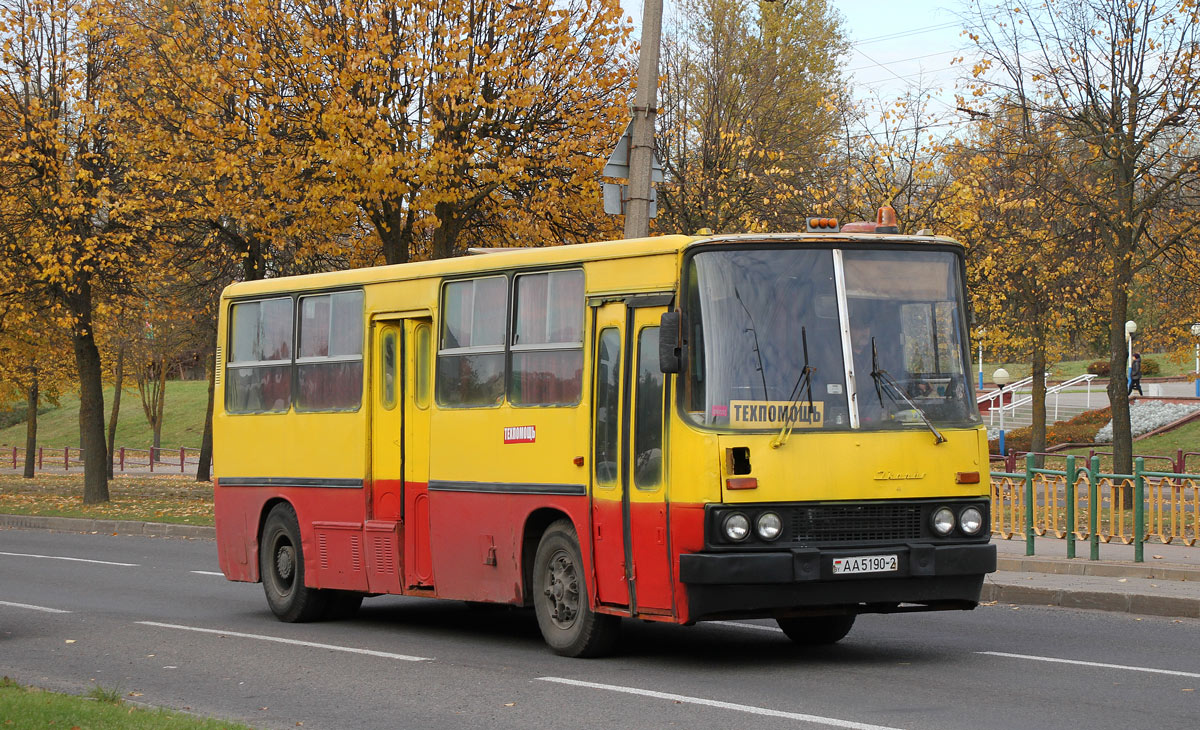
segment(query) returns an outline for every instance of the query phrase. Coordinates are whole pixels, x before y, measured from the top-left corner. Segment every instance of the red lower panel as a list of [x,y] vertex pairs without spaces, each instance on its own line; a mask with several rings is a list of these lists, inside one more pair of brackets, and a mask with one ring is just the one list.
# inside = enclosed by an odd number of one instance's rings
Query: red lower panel
[[631,537],[637,609],[671,613],[673,608],[673,580],[667,540],[667,503],[642,503],[632,502],[630,506]]
[[[437,596],[465,600],[518,603],[523,600],[523,538],[529,517],[539,508],[548,508],[566,513],[576,525],[580,534],[587,535],[586,497],[551,496],[498,493],[438,491],[430,493],[430,536]],[[589,562],[584,548],[584,562]]]
[[601,603],[618,606],[628,606],[629,596],[625,560],[622,506],[620,501],[595,499],[592,504],[593,521],[592,532],[595,567],[594,574],[598,599]]
[[404,566],[405,586],[410,587],[429,587],[433,585],[434,576],[430,537],[430,497],[427,483],[407,482],[405,486],[406,522],[404,554],[407,558]]
[[683,624],[689,620],[686,591],[686,586],[678,581],[679,555],[686,553],[699,552],[704,549],[704,504],[671,504],[670,509],[670,521],[671,563],[674,589],[675,611],[676,619]]

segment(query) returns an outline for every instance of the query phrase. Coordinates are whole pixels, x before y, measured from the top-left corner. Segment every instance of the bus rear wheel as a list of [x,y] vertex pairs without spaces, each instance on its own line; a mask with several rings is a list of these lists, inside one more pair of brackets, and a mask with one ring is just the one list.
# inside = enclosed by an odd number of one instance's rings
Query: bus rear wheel
[[818,646],[834,644],[844,638],[850,631],[855,621],[856,615],[836,615],[832,616],[776,618],[779,627],[794,643],[804,646]]
[[281,620],[287,622],[307,622],[322,618],[327,607],[328,597],[319,590],[307,587],[304,582],[304,559],[297,516],[291,505],[282,503],[272,509],[264,524],[259,553],[260,572],[268,604],[274,614]]
[[560,520],[550,525],[541,538],[533,564],[532,597],[539,628],[547,644],[558,654],[571,657],[592,657],[606,654],[611,651],[619,635],[620,619],[616,616],[597,614],[591,610],[577,533],[570,521]]

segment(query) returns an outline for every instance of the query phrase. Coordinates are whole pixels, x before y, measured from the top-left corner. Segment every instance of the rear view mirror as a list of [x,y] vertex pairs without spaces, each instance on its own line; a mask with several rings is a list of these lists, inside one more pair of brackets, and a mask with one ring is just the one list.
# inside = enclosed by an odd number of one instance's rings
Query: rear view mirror
[[682,372],[684,360],[684,346],[682,342],[681,332],[682,316],[679,311],[669,311],[661,314],[659,336],[659,355],[660,371],[664,373],[678,373]]

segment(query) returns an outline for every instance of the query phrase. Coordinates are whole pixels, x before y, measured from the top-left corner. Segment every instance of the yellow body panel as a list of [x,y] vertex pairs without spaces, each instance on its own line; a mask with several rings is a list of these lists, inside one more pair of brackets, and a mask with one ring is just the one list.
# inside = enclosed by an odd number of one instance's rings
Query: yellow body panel
[[367,430],[367,410],[364,406],[357,412],[335,413],[297,413],[293,411],[276,414],[228,414],[217,404],[214,415],[214,471],[218,477],[244,477],[259,476],[304,478],[361,479],[366,475],[367,447],[365,441]]
[[[815,432],[795,431],[780,448],[769,445],[775,434],[731,434],[718,437],[720,452],[737,447],[748,447],[751,469],[748,474],[730,475],[725,460],[721,460],[722,480],[732,476],[757,478],[757,489],[724,490],[723,501],[733,503],[758,502],[869,500],[897,498],[987,496],[987,459],[985,430],[981,429],[942,430],[947,442],[937,445],[931,432],[922,428],[903,431]],[[957,473],[977,471],[981,477],[976,484],[956,484]]]

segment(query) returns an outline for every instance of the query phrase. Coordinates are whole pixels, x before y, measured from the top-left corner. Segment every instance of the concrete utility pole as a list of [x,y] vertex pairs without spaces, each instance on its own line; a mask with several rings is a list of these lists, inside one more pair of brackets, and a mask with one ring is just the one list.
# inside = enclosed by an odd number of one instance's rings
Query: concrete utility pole
[[657,87],[663,0],[645,0],[644,5],[636,98],[633,113],[632,142],[629,155],[629,198],[625,208],[624,238],[648,237],[651,197],[651,179],[657,99]]

